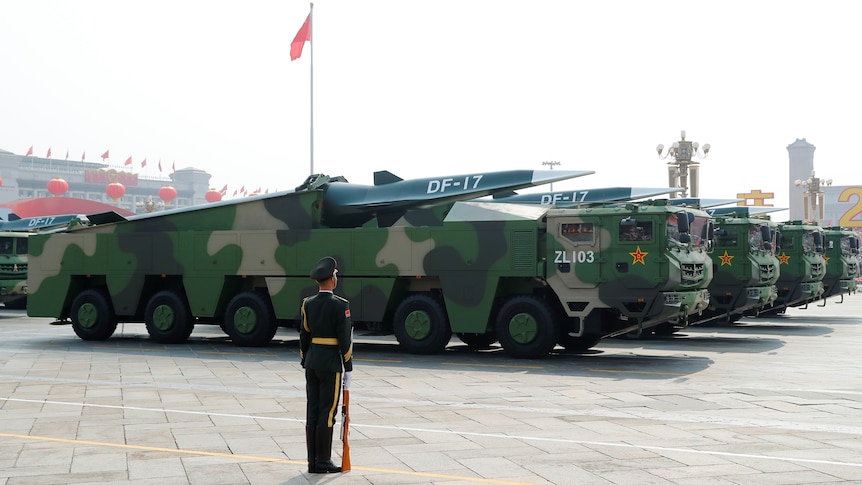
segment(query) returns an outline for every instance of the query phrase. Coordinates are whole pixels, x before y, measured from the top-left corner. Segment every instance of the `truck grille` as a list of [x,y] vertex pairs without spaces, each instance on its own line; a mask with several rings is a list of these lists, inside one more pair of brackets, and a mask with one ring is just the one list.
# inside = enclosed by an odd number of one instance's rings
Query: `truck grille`
[[813,278],[817,278],[823,271],[823,267],[822,263],[812,263],[811,266],[811,277]]
[[760,282],[768,281],[773,280],[775,273],[775,264],[759,264],[760,274]]
[[13,272],[26,273],[27,269],[27,264],[25,263],[13,264],[9,263],[0,264],[0,271],[9,273]]
[[704,264],[700,263],[681,263],[682,281],[683,284],[697,283],[703,280],[704,274]]

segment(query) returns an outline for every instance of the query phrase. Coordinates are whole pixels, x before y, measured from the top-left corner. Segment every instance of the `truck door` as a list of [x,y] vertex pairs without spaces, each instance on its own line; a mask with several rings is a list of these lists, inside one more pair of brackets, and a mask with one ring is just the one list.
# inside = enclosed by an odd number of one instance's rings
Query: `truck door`
[[562,217],[557,219],[552,227],[555,232],[554,239],[557,243],[553,252],[552,266],[556,269],[557,274],[568,288],[595,288],[600,282],[601,278],[602,232],[599,225],[592,222],[587,222],[580,218],[570,217]]

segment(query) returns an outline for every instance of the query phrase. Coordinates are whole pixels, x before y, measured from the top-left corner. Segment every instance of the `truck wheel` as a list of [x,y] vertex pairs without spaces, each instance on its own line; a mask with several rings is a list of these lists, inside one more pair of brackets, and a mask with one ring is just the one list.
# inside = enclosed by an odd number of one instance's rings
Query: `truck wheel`
[[100,340],[105,340],[112,336],[118,325],[108,297],[103,290],[87,289],[76,296],[71,306],[70,315],[73,329],[76,335],[83,340],[93,341]]
[[554,314],[545,302],[535,297],[522,295],[513,298],[503,305],[497,317],[496,330],[497,335],[505,351],[516,358],[536,358],[545,356],[555,347],[559,334],[559,323],[553,318]]
[[227,307],[224,322],[224,330],[231,338],[235,345],[246,347],[257,347],[267,345],[273,338],[277,330],[274,314],[269,304],[261,295],[251,292],[247,292],[239,294],[232,298]]
[[172,291],[160,291],[153,296],[148,303],[145,310],[145,324],[151,339],[157,342],[171,344],[185,342],[191,334],[194,326],[189,308],[184,298]]
[[451,328],[445,311],[442,304],[436,299],[427,294],[414,294],[409,296],[398,306],[393,319],[393,330],[398,342],[406,351],[416,354],[431,354],[441,352],[447,345],[451,337]]

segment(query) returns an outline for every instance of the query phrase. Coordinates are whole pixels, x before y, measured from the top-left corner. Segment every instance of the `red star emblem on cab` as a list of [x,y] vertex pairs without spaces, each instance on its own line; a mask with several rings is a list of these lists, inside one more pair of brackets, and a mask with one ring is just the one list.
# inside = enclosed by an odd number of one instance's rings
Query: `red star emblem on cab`
[[643,252],[638,244],[636,251],[628,253],[633,257],[633,265],[639,263],[645,265],[645,256],[648,255],[648,252]]
[[783,253],[777,257],[779,258],[780,264],[785,264],[789,265],[789,261],[790,257],[788,254],[787,256],[785,252],[781,252]]
[[732,259],[736,256],[729,255],[728,251],[726,249],[724,255],[718,256],[721,260],[721,266],[728,265],[732,265]]

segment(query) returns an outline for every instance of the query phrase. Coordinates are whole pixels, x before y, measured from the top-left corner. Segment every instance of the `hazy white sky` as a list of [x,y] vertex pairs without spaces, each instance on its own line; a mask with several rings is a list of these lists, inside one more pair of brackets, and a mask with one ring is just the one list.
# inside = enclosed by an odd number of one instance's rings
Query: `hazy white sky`
[[0,2],[0,148],[24,155],[31,144],[39,157],[50,147],[54,158],[79,160],[84,150],[93,162],[108,148],[117,168],[130,155],[140,174],[159,175],[155,165],[200,168],[212,173],[212,187],[288,189],[300,184],[309,173],[309,92],[311,49],[314,57],[314,170],[370,185],[373,171],[386,169],[405,178],[512,169],[543,169],[542,161],[561,161],[558,169],[595,170],[595,175],[556,184],[555,189],[615,186],[666,187],[666,165],[655,155],[656,144],[670,145],[686,129],[689,140],[712,144],[712,154],[702,163],[701,196],[723,198],[756,188],[776,193],[775,205],[787,207],[788,145],[802,137],[816,146],[815,169],[841,186],[862,182],[858,162],[859,114],[862,110],[862,70],[859,66],[862,4],[853,1],[717,2],[665,1],[490,1],[320,0],[315,2],[312,46],[307,44],[300,60],[289,61],[290,43],[309,12],[308,1],[32,1]]

